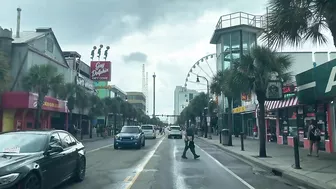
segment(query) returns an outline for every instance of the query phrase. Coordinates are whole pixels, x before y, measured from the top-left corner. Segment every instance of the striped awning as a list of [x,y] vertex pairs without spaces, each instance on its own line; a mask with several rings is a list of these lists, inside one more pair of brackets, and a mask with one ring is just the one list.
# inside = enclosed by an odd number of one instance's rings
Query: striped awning
[[272,110],[276,109],[285,108],[289,107],[296,106],[299,104],[298,99],[297,97],[291,97],[291,98],[283,100],[275,101],[266,101],[265,104],[265,108],[268,110]]

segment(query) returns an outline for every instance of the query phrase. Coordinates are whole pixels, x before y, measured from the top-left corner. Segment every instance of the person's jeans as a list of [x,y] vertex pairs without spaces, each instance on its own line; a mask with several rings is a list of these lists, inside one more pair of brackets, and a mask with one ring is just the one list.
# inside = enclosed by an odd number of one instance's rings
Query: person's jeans
[[197,155],[195,152],[195,146],[193,141],[185,141],[185,146],[182,157],[186,157],[186,153],[189,148],[190,150],[194,156],[198,156]]

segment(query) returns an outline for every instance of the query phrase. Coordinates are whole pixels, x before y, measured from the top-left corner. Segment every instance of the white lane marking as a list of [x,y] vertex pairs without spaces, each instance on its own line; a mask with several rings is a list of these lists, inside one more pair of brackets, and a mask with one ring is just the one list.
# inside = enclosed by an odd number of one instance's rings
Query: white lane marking
[[[186,183],[184,179],[184,177],[182,177],[180,170],[178,170],[180,166],[178,166],[178,163],[176,157],[177,157],[176,155],[178,152],[176,144],[176,140],[174,140],[173,143],[174,146],[173,151],[173,177],[176,182],[175,183],[175,188],[182,189],[186,189],[188,188]],[[183,162],[178,162],[181,163]]]
[[104,146],[88,151],[87,152],[87,153],[91,153],[99,150],[113,146],[113,144],[111,144],[109,145]]
[[248,183],[233,172],[222,164],[216,159],[204,150],[197,145],[194,146],[196,146],[205,154],[217,164],[226,171],[238,180],[243,184],[250,189],[256,189]]
[[136,168],[136,173],[132,180],[131,179],[130,183],[124,188],[129,189],[132,187],[139,176],[143,171],[146,166],[150,160],[154,155],[158,148],[162,142],[164,138],[163,136],[155,145],[151,150],[151,151],[147,153],[145,157],[143,158],[142,159]]

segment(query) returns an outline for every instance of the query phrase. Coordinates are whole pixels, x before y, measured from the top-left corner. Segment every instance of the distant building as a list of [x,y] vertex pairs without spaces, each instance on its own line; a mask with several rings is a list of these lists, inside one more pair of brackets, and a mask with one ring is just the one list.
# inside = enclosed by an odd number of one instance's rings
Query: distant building
[[129,103],[133,105],[136,109],[140,109],[141,110],[146,114],[146,98],[144,94],[145,93],[139,92],[127,92],[127,99]]
[[[187,107],[189,103],[193,98],[199,94],[199,92],[195,90],[191,90],[181,86],[176,86],[174,93],[174,115],[179,115],[185,107]],[[177,121],[177,117],[173,119],[175,120],[173,121]]]
[[126,100],[127,98],[127,93],[125,92],[115,85],[112,85],[110,91],[110,97],[112,98],[116,97],[120,97],[121,99]]

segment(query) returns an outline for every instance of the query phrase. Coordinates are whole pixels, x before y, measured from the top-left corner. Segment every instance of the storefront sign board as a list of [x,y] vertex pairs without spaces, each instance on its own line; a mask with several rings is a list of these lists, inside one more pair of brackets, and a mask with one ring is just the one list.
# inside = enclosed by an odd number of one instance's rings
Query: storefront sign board
[[305,72],[303,72],[297,75],[296,78],[298,89],[298,96],[300,103],[313,103],[317,100],[330,99],[336,96],[336,59],[335,59],[321,65],[311,69]]

